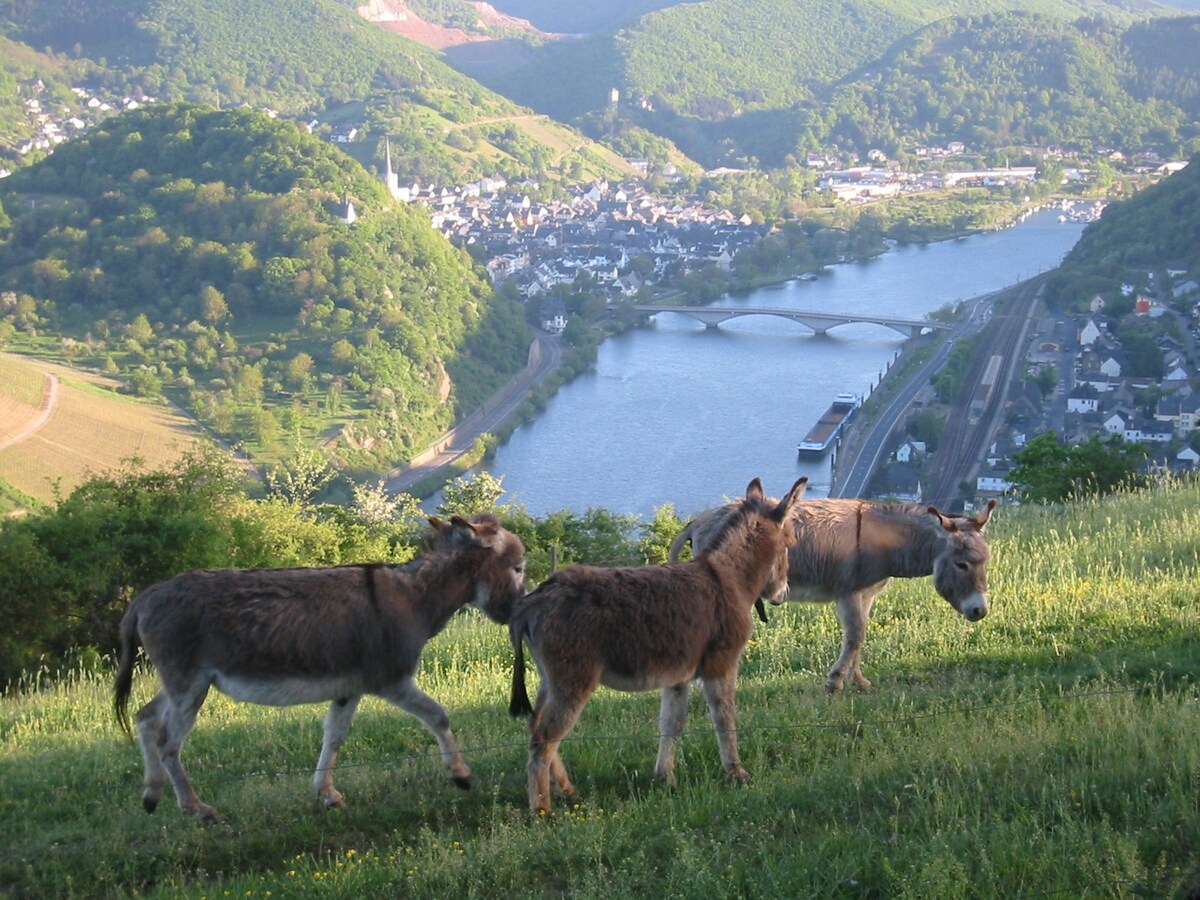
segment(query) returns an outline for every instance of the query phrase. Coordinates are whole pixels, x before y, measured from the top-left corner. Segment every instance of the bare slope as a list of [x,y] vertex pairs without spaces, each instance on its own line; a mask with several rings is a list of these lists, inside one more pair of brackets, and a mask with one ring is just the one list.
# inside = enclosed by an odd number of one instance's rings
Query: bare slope
[[117,394],[114,380],[47,362],[0,353],[0,478],[25,494],[47,503],[53,500],[55,482],[64,496],[90,475],[118,467],[135,456],[151,467],[160,466],[199,444],[202,439],[191,421],[163,406]]

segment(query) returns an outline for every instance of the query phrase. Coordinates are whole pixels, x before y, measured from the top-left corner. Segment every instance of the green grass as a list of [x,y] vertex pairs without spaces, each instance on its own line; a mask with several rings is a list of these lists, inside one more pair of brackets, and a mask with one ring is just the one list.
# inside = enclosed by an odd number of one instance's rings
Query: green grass
[[[655,784],[657,695],[599,692],[562,750],[579,795],[547,822],[525,812],[525,726],[506,715],[510,654],[504,630],[472,613],[461,615],[425,650],[420,683],[447,706],[477,783],[471,792],[456,791],[445,778],[431,739],[413,719],[373,699],[363,702],[335,779],[351,807],[324,812],[309,791],[323,714],[316,706],[271,711],[211,696],[187,746],[187,761],[198,791],[226,820],[210,829],[182,816],[168,797],[153,817],[140,809],[140,758],[111,721],[108,666],[85,668],[63,683],[35,683],[0,701],[0,896],[377,897],[575,896],[588,897],[1188,897],[1200,890],[1200,616],[1200,488],[1193,483],[1063,508],[1001,508],[992,523],[991,616],[974,626],[957,617],[924,579],[894,582],[876,606],[863,661],[875,691],[828,698],[822,676],[838,650],[839,629],[830,607],[789,605],[758,627],[746,653],[739,688],[739,743],[753,783],[741,789],[723,781],[711,728],[697,695],[680,751],[677,786]],[[150,672],[138,673],[134,701],[147,699],[157,684]]]

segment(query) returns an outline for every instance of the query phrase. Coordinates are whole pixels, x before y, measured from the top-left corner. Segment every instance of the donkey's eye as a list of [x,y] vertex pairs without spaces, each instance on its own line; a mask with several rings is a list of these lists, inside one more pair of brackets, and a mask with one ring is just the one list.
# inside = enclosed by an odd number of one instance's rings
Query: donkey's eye
[[964,572],[968,572],[970,568],[969,564],[963,561],[958,561],[955,565],[960,571]]

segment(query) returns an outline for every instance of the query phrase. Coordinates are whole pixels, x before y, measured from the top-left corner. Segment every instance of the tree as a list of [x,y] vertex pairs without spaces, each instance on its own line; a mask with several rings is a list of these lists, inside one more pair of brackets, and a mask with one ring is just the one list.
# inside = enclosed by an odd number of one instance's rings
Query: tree
[[[134,461],[123,471],[91,477],[49,511],[0,521],[0,615],[7,624],[0,632],[0,685],[35,664],[58,664],[73,650],[91,645],[106,653],[116,645],[116,624],[128,600],[136,591],[186,569],[228,566],[236,556],[234,547],[250,530],[232,525],[229,509],[245,496],[241,473],[227,457],[213,449],[184,455],[167,469],[143,472]],[[264,564],[260,560],[237,557],[243,565]]]
[[1067,501],[1089,496],[1102,496],[1123,488],[1141,486],[1145,481],[1139,474],[1139,469],[1146,456],[1144,448],[1126,442],[1116,434],[1103,439],[1096,435],[1072,446],[1063,445],[1055,432],[1051,431],[1034,438],[1012,456],[1015,464],[1008,477],[1019,489],[1022,498],[1030,502],[1047,503]]
[[144,313],[140,313],[124,328],[124,335],[128,340],[132,340],[139,344],[144,345],[153,339],[153,329],[147,317]]
[[211,326],[216,326],[229,316],[229,309],[223,293],[211,285],[207,285],[200,291],[200,313],[202,321]]
[[447,517],[455,515],[469,516],[484,512],[495,511],[504,492],[501,479],[485,471],[480,471],[471,475],[458,477],[446,483],[443,489],[443,498],[438,507],[438,514]]
[[294,456],[269,470],[266,476],[267,487],[273,496],[293,504],[303,506],[309,504],[321,489],[332,481],[336,474],[325,457],[317,449],[302,446],[297,438]]

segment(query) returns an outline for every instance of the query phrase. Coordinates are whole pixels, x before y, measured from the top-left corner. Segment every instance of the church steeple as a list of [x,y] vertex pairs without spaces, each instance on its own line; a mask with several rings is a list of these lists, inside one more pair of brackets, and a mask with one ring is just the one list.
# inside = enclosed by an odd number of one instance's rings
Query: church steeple
[[398,179],[396,174],[393,170],[390,152],[390,139],[385,135],[385,162],[384,183],[390,195],[394,198],[398,197],[399,191]]

